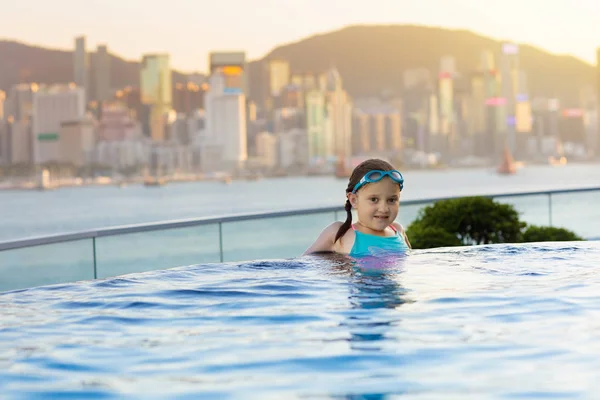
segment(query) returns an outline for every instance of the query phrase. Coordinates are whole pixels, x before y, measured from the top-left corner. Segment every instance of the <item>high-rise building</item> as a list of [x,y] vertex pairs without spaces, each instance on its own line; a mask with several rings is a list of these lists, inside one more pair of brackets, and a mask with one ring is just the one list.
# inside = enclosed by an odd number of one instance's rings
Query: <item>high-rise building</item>
[[400,102],[394,106],[377,100],[357,100],[353,112],[353,129],[352,127],[354,155],[365,155],[372,154],[378,156],[385,156],[392,159],[402,147],[401,116],[401,111],[394,107],[401,106]]
[[8,148],[9,146],[8,127],[9,123],[0,118],[0,165],[10,163],[9,156],[9,152]]
[[515,151],[514,155],[518,157],[522,157],[526,155],[529,141],[531,141],[531,136],[533,128],[533,116],[531,102],[528,89],[527,74],[523,71],[519,71],[517,77],[515,97],[515,115],[514,119],[515,141]]
[[6,99],[6,94],[5,92],[0,90],[0,121],[4,120],[4,106]]
[[4,124],[4,144],[3,155],[5,162],[13,164],[30,164],[32,160],[31,129],[31,125],[29,121],[14,120],[11,116]]
[[471,79],[470,110],[468,118],[469,130],[474,136],[481,135],[485,132],[486,124],[485,118],[486,116],[485,103],[486,99],[485,80],[485,76],[483,72],[477,72],[472,75]]
[[324,160],[330,155],[331,149],[327,147],[326,124],[326,98],[324,93],[318,90],[312,90],[307,92],[305,97],[306,111],[306,127],[308,138],[308,156],[311,162],[317,162],[317,160]]
[[89,56],[86,50],[86,40],[85,36],[80,36],[75,38],[74,63],[74,81],[76,85],[84,89],[84,93],[87,99],[89,96]]
[[24,121],[30,119],[32,115],[33,99],[33,95],[40,87],[36,84],[20,84],[13,86],[9,91],[4,106],[4,116],[7,120],[10,116],[15,121]]
[[247,97],[249,97],[249,92],[247,78],[247,66],[245,52],[214,52],[209,54],[209,67],[210,75],[218,73],[224,78],[224,92],[241,92]]
[[282,91],[282,89],[290,83],[290,66],[288,62],[284,60],[273,59],[268,61],[269,69],[269,92],[270,96],[275,97],[279,96]]
[[506,117],[503,130],[506,136],[506,145],[511,153],[515,155],[516,147],[516,101],[519,88],[519,79],[520,75],[519,68],[519,46],[513,43],[503,43],[500,61],[501,85],[501,96],[505,102],[504,106]]
[[274,103],[277,106],[274,108],[284,108],[288,107],[293,108],[304,108],[305,98],[304,92],[297,86],[293,85],[289,85],[282,87],[276,100]]
[[426,120],[428,113],[430,97],[435,90],[433,75],[430,70],[424,68],[407,70],[403,73],[404,86],[404,91],[402,100],[402,107],[395,107],[402,110],[404,118],[406,122],[402,134],[405,144],[410,148],[415,148],[421,151],[425,151],[426,143],[428,138],[426,126]]
[[402,150],[402,120],[401,111],[397,110],[389,110],[385,118],[385,145],[386,151],[392,152],[396,152]]
[[331,68],[327,73],[327,94],[328,116],[331,120],[333,139],[333,152],[335,157],[340,157],[344,160],[349,161],[352,154],[352,104],[349,95],[343,89],[343,83],[340,75],[336,68]]
[[427,139],[423,141],[427,143],[423,147],[419,146],[418,149],[422,151],[425,149],[429,152],[436,151],[435,145],[438,137],[440,133],[440,116],[439,99],[436,94],[431,94],[428,100],[427,105],[427,129],[428,134]]
[[242,91],[230,91],[227,87],[227,77],[217,70],[210,78],[210,88],[206,95],[205,101],[206,109],[205,117],[206,127],[206,142],[212,154],[220,148],[220,165],[206,166],[212,169],[218,168],[229,170],[235,170],[241,167],[247,159],[247,148],[246,99]]
[[600,154],[600,46],[597,50],[597,65],[596,63],[597,76],[596,107],[596,119],[597,123],[598,131],[595,142],[596,146],[596,154]]
[[128,110],[125,106],[118,104],[103,104],[98,129],[98,141],[122,141],[135,138],[140,136],[140,126],[132,119]]
[[60,161],[60,131],[62,123],[81,120],[85,114],[85,93],[83,88],[70,85],[56,85],[38,91],[34,94],[33,103],[32,141],[33,155],[33,163],[40,164],[55,161]]
[[444,154],[448,154],[450,143],[455,125],[454,94],[454,82],[453,75],[449,72],[441,72],[438,79],[439,119],[439,130],[437,135],[430,135],[430,146],[432,150]]
[[94,68],[95,76],[95,100],[99,102],[104,102],[110,100],[111,96],[110,79],[110,56],[107,50],[107,45],[99,45],[97,49]]
[[273,134],[269,132],[264,131],[256,134],[256,155],[260,162],[262,166],[268,168],[272,168],[276,167],[278,158],[277,144],[277,137]]
[[305,167],[309,165],[308,150],[308,143],[306,131],[304,129],[296,128],[284,134],[279,135],[279,161],[278,163],[281,168],[288,169],[296,169]]
[[359,108],[354,108],[353,113],[353,120],[352,133],[353,137],[352,144],[352,151],[353,155],[362,154],[370,152],[370,140],[369,136],[370,126],[370,116],[366,112]]
[[172,106],[172,76],[170,67],[168,54],[151,54],[143,56],[141,73],[140,78],[141,98],[141,102],[147,112],[141,116],[142,124],[145,128],[145,134],[151,137],[153,141],[161,142],[165,140],[165,129],[167,116]]
[[60,126],[60,139],[58,142],[58,147],[59,161],[71,164],[77,167],[81,167],[92,161],[92,157],[96,141],[95,138],[95,128],[92,119],[84,119],[62,122]]
[[206,84],[199,85],[188,80],[187,84],[178,83],[174,86],[173,93],[173,108],[176,112],[191,115],[196,111],[204,108],[204,98],[208,85]]

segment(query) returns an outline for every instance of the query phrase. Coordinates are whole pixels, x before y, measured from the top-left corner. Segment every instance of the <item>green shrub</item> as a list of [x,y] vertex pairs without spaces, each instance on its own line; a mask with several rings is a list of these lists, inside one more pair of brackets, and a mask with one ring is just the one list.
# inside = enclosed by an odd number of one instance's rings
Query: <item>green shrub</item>
[[530,225],[523,234],[523,242],[535,242],[558,241],[579,241],[583,239],[571,231],[563,228]]
[[[414,248],[426,248],[435,247],[436,239],[430,238],[433,233],[432,228],[439,228],[436,232],[441,235],[442,231],[458,239],[458,244],[468,245],[496,243],[512,243],[521,241],[522,236],[521,231],[525,226],[524,222],[520,222],[518,213],[512,205],[498,203],[491,199],[483,197],[466,197],[464,198],[438,201],[433,206],[428,206],[421,210],[417,218],[408,228],[415,237],[415,242],[420,242],[413,245],[413,238],[409,235],[409,239]],[[438,241],[448,243],[454,243],[448,235]]]

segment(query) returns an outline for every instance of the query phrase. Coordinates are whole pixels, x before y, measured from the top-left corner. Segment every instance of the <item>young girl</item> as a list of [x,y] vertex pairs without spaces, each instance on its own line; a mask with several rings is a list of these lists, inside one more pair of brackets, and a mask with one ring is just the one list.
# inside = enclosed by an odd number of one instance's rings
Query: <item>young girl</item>
[[[395,221],[398,213],[400,193],[404,182],[402,175],[391,165],[383,160],[375,159],[369,159],[358,165],[354,170],[350,178],[346,193],[347,200],[345,206],[347,217],[345,222],[335,222],[325,228],[315,242],[305,251],[305,255],[317,252],[332,251],[355,257],[375,255],[383,253],[404,253],[410,248],[410,244],[402,226]],[[358,217],[357,223],[352,224],[352,208],[356,209]]]

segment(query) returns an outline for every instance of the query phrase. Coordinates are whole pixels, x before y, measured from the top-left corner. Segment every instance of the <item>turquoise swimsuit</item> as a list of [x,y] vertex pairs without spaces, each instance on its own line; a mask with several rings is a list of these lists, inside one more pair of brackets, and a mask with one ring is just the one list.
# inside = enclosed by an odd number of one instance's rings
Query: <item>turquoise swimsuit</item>
[[349,256],[356,257],[386,255],[400,253],[404,253],[409,250],[408,246],[405,241],[402,235],[394,226],[390,225],[390,226],[396,233],[396,235],[391,237],[384,237],[362,233],[355,228],[353,223],[352,228],[355,232],[355,240]]

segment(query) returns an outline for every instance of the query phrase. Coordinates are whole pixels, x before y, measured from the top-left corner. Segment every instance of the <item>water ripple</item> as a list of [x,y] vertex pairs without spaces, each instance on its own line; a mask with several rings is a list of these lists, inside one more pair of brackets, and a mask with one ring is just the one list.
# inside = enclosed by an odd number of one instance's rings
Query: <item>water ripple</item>
[[411,252],[407,257],[370,259],[354,264],[345,257],[323,254],[288,260],[263,260],[240,264],[198,265],[95,281],[65,284],[0,293],[0,386],[3,398],[220,398],[314,398],[381,399],[397,396],[419,399],[439,398],[574,399],[593,398],[600,389],[596,371],[600,368],[600,277],[596,270],[600,260],[600,242],[481,246]]

